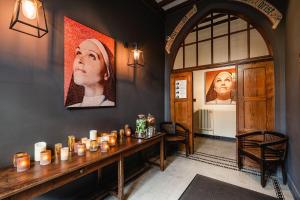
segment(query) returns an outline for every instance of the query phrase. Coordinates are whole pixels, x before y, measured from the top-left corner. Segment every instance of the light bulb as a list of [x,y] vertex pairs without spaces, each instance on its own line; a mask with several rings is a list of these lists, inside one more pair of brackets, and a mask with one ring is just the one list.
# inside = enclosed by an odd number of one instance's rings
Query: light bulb
[[136,60],[136,62],[139,58],[139,51],[140,50],[136,49],[134,51],[134,60]]
[[22,12],[25,17],[32,20],[36,18],[37,16],[37,5],[35,1],[36,0],[22,0]]

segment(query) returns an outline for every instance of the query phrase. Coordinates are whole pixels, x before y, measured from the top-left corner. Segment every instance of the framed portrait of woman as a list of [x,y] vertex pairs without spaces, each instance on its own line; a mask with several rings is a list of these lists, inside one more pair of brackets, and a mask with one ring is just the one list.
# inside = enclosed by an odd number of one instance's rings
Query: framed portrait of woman
[[233,68],[225,68],[220,70],[208,71],[205,74],[205,104],[212,105],[227,105],[236,104],[236,72],[235,67],[231,67]]
[[115,69],[115,40],[112,38],[106,35],[96,31],[73,20],[67,17],[64,17],[64,105],[68,108],[93,107],[113,107],[116,103],[116,92]]

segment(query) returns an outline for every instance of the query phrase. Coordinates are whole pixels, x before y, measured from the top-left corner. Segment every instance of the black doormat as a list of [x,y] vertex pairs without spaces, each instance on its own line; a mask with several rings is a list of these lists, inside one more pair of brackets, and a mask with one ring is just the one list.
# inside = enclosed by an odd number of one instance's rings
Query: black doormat
[[181,196],[180,200],[232,200],[275,200],[276,198],[250,190],[243,188],[230,184],[217,180],[203,176],[197,174],[194,178]]

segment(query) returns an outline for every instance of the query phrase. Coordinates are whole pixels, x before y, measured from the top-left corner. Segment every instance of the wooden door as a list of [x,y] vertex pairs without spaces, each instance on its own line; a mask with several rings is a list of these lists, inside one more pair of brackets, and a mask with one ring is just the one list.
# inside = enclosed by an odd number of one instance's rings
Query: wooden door
[[[247,64],[238,66],[238,113],[237,111],[238,119],[238,134],[245,131],[256,130],[274,130],[274,93],[275,95],[274,86],[274,67],[272,61],[267,61],[269,62],[264,62],[252,64]],[[243,165],[254,168],[259,168],[258,164],[248,158],[242,159]]]
[[252,64],[247,64],[238,66],[238,131],[241,132],[251,130],[273,130],[274,128],[274,67],[272,61],[267,61],[269,62],[264,62]]
[[[193,122],[192,118],[193,110],[193,79],[192,72],[184,72],[182,73],[177,73],[171,74],[170,85],[170,101],[171,115],[171,119],[173,122],[177,122],[182,124],[189,129],[189,137],[190,153],[194,153],[194,147],[193,126]],[[179,87],[179,83],[181,88],[177,88],[175,87]],[[184,88],[186,93],[184,95]],[[178,93],[180,92],[181,94]]]

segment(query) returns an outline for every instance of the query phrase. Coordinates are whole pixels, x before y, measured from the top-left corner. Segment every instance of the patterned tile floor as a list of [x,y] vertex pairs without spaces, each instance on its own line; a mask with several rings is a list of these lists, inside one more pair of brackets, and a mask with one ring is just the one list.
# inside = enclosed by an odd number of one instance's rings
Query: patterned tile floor
[[[195,139],[195,147],[196,153],[186,158],[184,152],[179,152],[175,155],[168,157],[166,170],[162,172],[156,167],[151,168],[151,169],[134,181],[129,184],[125,187],[126,198],[130,200],[177,200],[181,195],[197,173],[201,175],[216,179],[272,196],[276,197],[279,199],[293,200],[292,195],[287,186],[282,184],[281,178],[274,177],[270,177],[265,188],[261,188],[259,172],[253,170],[247,169],[240,171],[237,169],[235,157],[235,143],[231,142],[211,139],[201,137]],[[105,199],[108,200],[116,199],[110,196]]]

